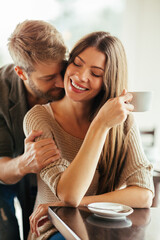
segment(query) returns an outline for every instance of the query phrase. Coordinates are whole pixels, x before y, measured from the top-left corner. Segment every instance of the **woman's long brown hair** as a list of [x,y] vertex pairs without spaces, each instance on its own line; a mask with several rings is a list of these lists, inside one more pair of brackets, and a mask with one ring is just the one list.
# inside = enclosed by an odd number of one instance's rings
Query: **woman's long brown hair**
[[[105,71],[103,82],[104,83],[101,91],[95,99],[93,103],[90,119],[91,121],[98,112],[101,107],[108,99],[113,98],[118,96],[122,93],[123,89],[127,89],[127,65],[126,56],[123,45],[119,39],[113,36],[106,32],[93,32],[81,39],[74,47],[71,52],[69,60],[69,64],[73,62],[76,56],[77,56],[87,48],[90,47],[95,47],[99,51],[105,54],[106,58]],[[128,125],[129,121],[129,116],[126,121],[123,123],[110,129],[109,133],[107,135],[106,139],[101,156],[99,162],[100,179],[98,193],[103,193],[113,191],[118,186],[119,178],[123,168],[125,161],[126,155],[126,151],[125,130]]]

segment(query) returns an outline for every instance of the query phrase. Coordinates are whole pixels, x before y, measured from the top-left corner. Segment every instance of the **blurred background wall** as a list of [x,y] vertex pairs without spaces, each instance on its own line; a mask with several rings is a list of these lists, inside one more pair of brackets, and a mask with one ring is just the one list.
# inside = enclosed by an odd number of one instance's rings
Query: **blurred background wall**
[[0,12],[0,66],[1,66],[12,61],[7,50],[7,40],[11,33],[18,23],[26,19],[39,19],[47,21],[51,23],[62,33],[69,50],[77,40],[85,34],[94,31],[102,30],[112,32],[110,33],[120,38],[125,47],[128,61],[129,75],[129,91],[140,91],[151,90],[154,92],[153,105],[151,111],[143,113],[134,113],[140,128],[141,129],[149,129],[156,128],[156,143],[157,149],[160,153],[160,68],[160,0],[76,0],[47,0],[43,1],[39,0],[13,0],[15,1],[6,0],[1,3]]

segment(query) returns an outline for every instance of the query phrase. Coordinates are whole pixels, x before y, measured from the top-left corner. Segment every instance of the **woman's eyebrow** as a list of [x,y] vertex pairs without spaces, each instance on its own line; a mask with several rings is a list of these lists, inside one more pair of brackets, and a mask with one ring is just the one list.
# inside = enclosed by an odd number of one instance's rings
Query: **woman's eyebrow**
[[[104,69],[100,67],[96,66],[91,66],[91,68],[96,68],[101,70],[104,71]],[[84,64],[85,62],[80,56],[77,56]]]
[[77,56],[84,64],[85,62],[80,56]]

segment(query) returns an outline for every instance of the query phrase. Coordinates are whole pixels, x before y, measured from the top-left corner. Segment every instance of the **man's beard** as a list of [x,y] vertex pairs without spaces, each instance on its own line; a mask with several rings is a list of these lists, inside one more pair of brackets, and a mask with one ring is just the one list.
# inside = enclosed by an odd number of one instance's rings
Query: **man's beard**
[[28,78],[28,81],[30,89],[31,89],[38,99],[39,98],[44,99],[48,101],[48,102],[51,101],[55,101],[59,100],[63,98],[65,94],[65,92],[63,88],[58,88],[56,87],[51,89],[45,93],[41,91],[41,90],[37,88],[31,78]]

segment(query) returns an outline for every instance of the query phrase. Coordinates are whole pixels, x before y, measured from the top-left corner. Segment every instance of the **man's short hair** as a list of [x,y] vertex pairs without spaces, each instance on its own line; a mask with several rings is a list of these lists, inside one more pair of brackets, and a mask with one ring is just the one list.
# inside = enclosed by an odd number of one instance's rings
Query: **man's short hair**
[[23,22],[18,24],[8,40],[8,49],[11,56],[13,60],[15,65],[20,67],[28,73],[34,71],[34,65],[43,62],[55,61],[59,62],[65,59],[66,49],[63,39],[61,35],[54,26],[47,22],[39,20],[26,20]]

